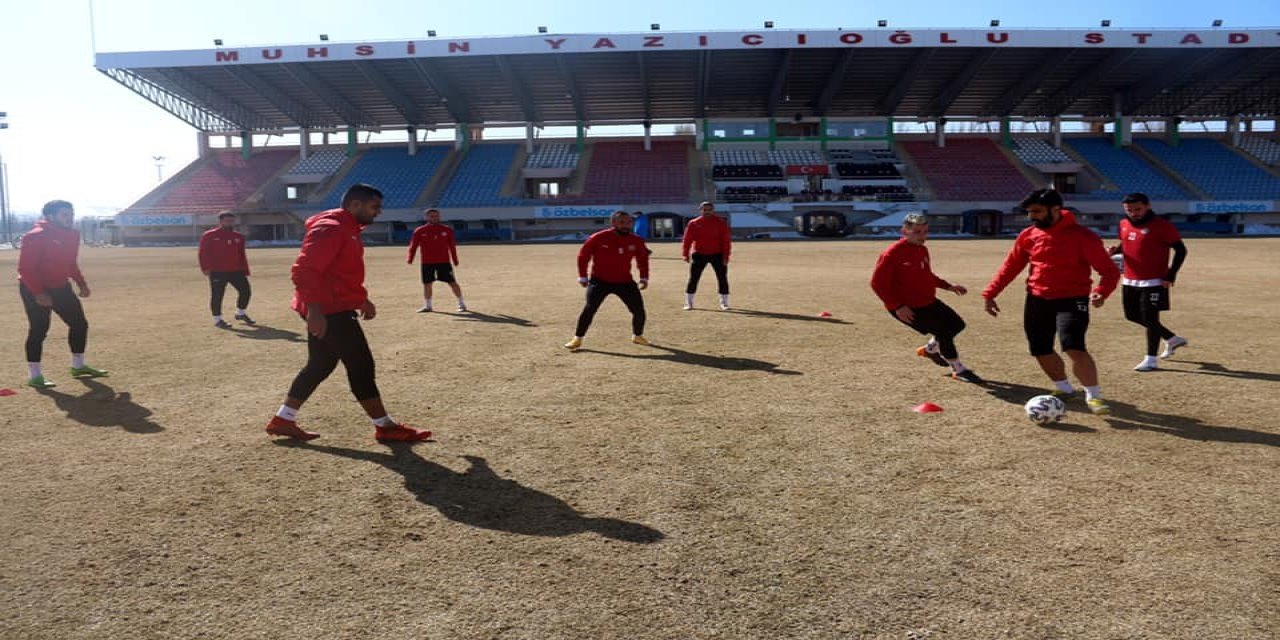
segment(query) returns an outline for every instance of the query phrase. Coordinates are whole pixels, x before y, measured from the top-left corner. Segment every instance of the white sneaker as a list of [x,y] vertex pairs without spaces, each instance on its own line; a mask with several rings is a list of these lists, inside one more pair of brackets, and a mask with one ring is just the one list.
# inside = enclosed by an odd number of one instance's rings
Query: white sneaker
[[1188,345],[1189,343],[1186,339],[1178,336],[1175,336],[1166,341],[1165,348],[1159,357],[1162,359],[1167,359],[1171,357],[1177,349]]
[[730,310],[730,306],[726,303],[721,303],[719,306],[720,310],[725,311],[726,311]]
[[1145,359],[1134,367],[1133,371],[1144,372],[1154,371],[1158,369],[1157,361],[1153,358],[1149,359]]
[[693,310],[694,308],[692,304],[687,303],[681,308],[685,311]]
[[457,311],[461,313],[462,312],[467,312],[468,310],[466,306],[461,304],[457,306]]

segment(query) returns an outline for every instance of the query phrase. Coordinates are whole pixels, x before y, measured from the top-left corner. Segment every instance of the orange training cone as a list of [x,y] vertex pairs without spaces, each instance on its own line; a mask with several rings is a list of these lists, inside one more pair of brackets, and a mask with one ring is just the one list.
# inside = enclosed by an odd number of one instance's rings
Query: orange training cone
[[935,403],[929,402],[925,402],[913,408],[913,411],[920,413],[929,413],[942,412],[943,408]]

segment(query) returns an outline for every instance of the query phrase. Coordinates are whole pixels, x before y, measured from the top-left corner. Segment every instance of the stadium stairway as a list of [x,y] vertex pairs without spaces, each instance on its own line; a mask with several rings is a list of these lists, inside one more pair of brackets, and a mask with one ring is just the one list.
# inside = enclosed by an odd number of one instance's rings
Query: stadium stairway
[[1144,144],[1145,140],[1134,140],[1130,147],[1131,151],[1161,172],[1183,190],[1197,199],[1214,199],[1211,195],[1194,182],[1164,161],[1162,157]]

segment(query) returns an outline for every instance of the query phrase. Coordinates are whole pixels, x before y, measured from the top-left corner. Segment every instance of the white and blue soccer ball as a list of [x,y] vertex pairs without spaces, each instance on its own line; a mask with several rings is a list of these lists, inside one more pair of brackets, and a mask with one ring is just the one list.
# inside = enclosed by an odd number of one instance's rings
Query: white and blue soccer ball
[[1028,419],[1037,424],[1047,424],[1061,421],[1066,416],[1066,406],[1060,398],[1050,395],[1039,395],[1028,400],[1024,406]]

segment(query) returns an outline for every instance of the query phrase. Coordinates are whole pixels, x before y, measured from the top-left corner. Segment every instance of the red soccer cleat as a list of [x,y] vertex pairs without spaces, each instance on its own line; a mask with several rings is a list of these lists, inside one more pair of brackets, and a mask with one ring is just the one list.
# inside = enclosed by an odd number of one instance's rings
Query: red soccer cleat
[[379,442],[383,443],[392,442],[415,442],[427,440],[431,438],[432,432],[428,430],[417,429],[407,425],[400,424],[389,427],[375,427],[375,439]]
[[273,416],[265,429],[268,434],[287,437],[298,440],[307,441],[320,437],[320,434],[306,431],[298,426],[295,421],[291,421],[278,416]]

